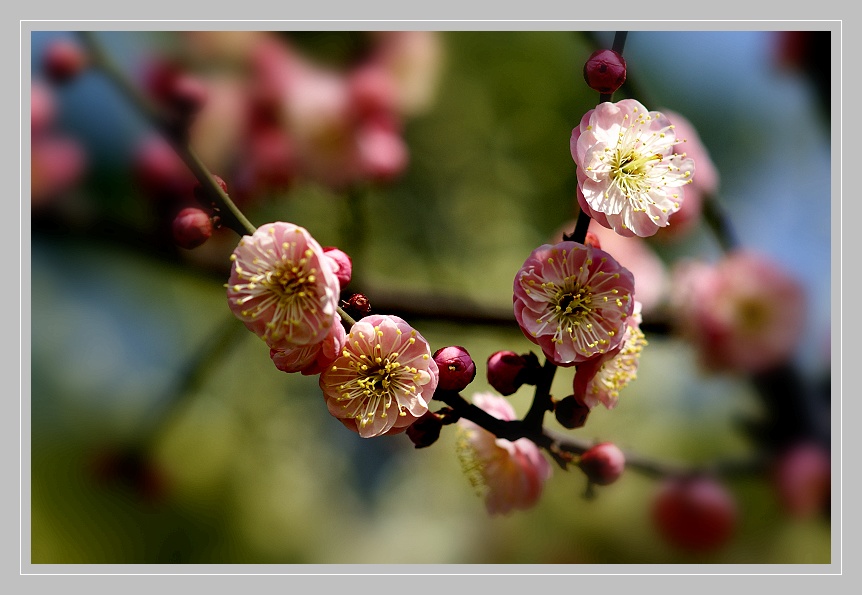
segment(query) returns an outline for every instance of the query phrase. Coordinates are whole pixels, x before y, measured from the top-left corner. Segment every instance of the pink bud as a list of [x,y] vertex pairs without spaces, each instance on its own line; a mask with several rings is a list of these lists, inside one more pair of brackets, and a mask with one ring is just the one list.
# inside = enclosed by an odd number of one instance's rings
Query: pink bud
[[614,93],[626,80],[626,63],[621,54],[609,49],[602,49],[594,52],[587,60],[584,67],[584,79],[591,88],[604,94]]
[[610,442],[603,442],[586,451],[581,457],[579,465],[592,483],[599,485],[608,485],[614,483],[621,475],[625,466],[625,457],[623,453],[617,446]]
[[352,277],[352,260],[349,255],[337,248],[333,247],[324,247],[324,255],[327,256],[333,272],[338,279],[342,289],[349,284]]
[[695,477],[693,478],[673,478],[666,481],[661,487],[652,507],[653,520],[662,536],[669,542],[678,547],[700,552],[713,550],[723,545],[728,541],[735,529],[737,521],[737,508],[732,496],[721,484],[708,477]]
[[511,351],[497,351],[490,356],[487,363],[487,379],[490,385],[502,395],[507,396],[514,394],[522,384],[526,383],[532,371],[529,359]]
[[192,249],[202,245],[205,241],[211,237],[213,229],[212,220],[209,214],[199,208],[189,207],[181,210],[174,219],[172,228],[174,241],[180,247],[187,249]]
[[584,245],[591,246],[598,249],[601,249],[601,243],[598,236],[592,231],[588,231],[585,238]]
[[432,355],[439,369],[439,376],[438,389],[457,392],[463,390],[476,377],[476,369],[475,364],[469,354],[462,346],[450,346],[439,349]]
[[87,64],[87,56],[79,45],[69,40],[59,39],[50,44],[46,49],[44,57],[44,68],[49,78],[56,83],[63,83],[73,78],[83,70]]

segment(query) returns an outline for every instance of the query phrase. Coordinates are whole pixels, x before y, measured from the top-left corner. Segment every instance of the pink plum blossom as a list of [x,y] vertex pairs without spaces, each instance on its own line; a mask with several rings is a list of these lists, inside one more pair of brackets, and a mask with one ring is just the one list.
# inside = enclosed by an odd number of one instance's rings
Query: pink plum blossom
[[570,366],[615,349],[623,340],[626,328],[626,320],[633,312],[634,277],[605,251],[573,242],[565,241],[554,245],[546,244],[535,249],[515,276],[513,301],[515,316],[525,336],[541,347],[546,356],[559,366]]
[[640,355],[647,343],[644,334],[639,328],[642,321],[640,303],[635,301],[634,313],[628,318],[623,340],[619,347],[612,352],[594,358],[578,365],[573,384],[573,391],[576,399],[591,409],[601,403],[608,409],[614,409],[618,403],[619,391],[636,378]]
[[[636,236],[628,237],[622,236],[592,220],[584,243],[599,248],[613,255],[617,262],[631,272],[637,281],[637,291],[634,297],[641,305],[644,312],[649,313],[654,311],[663,304],[667,297],[669,286],[669,274],[666,264],[646,239]],[[573,219],[556,232],[551,241],[556,242],[562,241],[564,233],[569,232],[575,228],[576,223]]]
[[250,236],[243,237],[231,256],[231,272],[227,288],[228,303],[231,310],[248,328],[264,339],[272,349],[306,346],[324,341],[337,319],[337,302],[339,294],[339,284],[317,241],[303,228],[290,223],[275,222],[263,225]]
[[[484,500],[487,511],[490,515],[505,515],[516,509],[524,510],[535,506],[542,494],[545,481],[552,475],[552,468],[535,443],[524,437],[513,442],[500,438],[468,420],[461,418],[457,423],[459,430],[457,448],[462,467],[470,482]],[[509,421],[516,419],[515,411],[505,398],[488,393],[480,392],[473,395],[472,403],[498,419]]]
[[661,112],[650,112],[636,100],[625,99],[615,103],[604,102],[586,113],[577,128],[573,129],[570,144],[571,154],[577,166],[578,198],[580,207],[602,225],[624,236],[650,236],[669,223],[670,216],[681,209],[683,195],[679,188],[691,182],[695,166],[694,161],[674,153],[674,146],[677,141],[672,123]]
[[697,347],[701,363],[708,370],[761,371],[791,357],[801,338],[805,320],[805,295],[800,283],[765,256],[751,251],[738,251],[728,255],[714,265],[696,261],[679,262],[673,272],[673,287],[672,304],[680,332]]
[[271,360],[279,370],[289,373],[299,372],[304,375],[314,375],[319,374],[329,367],[340,354],[346,340],[346,333],[340,320],[336,320],[332,325],[329,333],[324,340],[318,343],[297,347],[271,348],[270,353]]
[[370,315],[358,321],[352,326],[340,355],[320,376],[320,385],[330,413],[346,426],[364,438],[401,433],[426,413],[438,383],[439,371],[426,340],[404,320],[396,316]]

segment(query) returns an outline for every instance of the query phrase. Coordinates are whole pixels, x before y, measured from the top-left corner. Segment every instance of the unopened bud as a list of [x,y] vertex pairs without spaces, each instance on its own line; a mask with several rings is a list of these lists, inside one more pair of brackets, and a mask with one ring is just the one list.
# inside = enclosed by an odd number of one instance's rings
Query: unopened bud
[[44,67],[49,79],[56,83],[64,83],[78,75],[86,66],[88,61],[87,56],[79,45],[69,40],[59,39],[50,44],[46,49],[44,59]]
[[409,438],[414,444],[415,448],[424,448],[436,442],[439,437],[441,430],[443,424],[436,414],[428,410],[423,416],[407,428],[406,433]]
[[535,384],[537,373],[541,368],[537,357],[531,353],[520,355],[511,351],[497,351],[490,356],[487,363],[487,379],[490,385],[502,395],[507,396],[514,394],[523,384]]
[[626,63],[621,54],[609,49],[602,49],[594,52],[585,63],[583,74],[586,82],[593,89],[604,94],[610,94],[616,91],[626,80]]
[[590,408],[576,399],[571,394],[555,404],[554,412],[557,420],[564,428],[573,429],[584,426],[590,412]]
[[356,293],[351,296],[348,300],[342,302],[342,309],[350,316],[357,321],[371,313],[371,306],[369,300],[364,294]]
[[439,372],[438,390],[459,392],[473,381],[476,375],[476,369],[475,364],[468,352],[462,346],[451,346],[438,349],[432,356],[438,366]]
[[181,210],[174,219],[172,227],[174,241],[179,247],[187,249],[193,249],[203,244],[212,236],[213,228],[212,220],[209,214],[201,209],[193,207],[188,207]]
[[597,235],[593,232],[587,231],[584,243],[587,246],[591,246],[597,249],[601,249],[601,244],[599,239]]
[[352,260],[349,255],[337,248],[333,247],[324,247],[323,250],[331,266],[333,272],[339,281],[341,289],[348,285],[352,277]]
[[625,466],[625,457],[623,453],[617,446],[610,442],[606,442],[595,445],[585,452],[580,459],[579,465],[592,484],[601,485],[608,485],[614,483],[621,475]]

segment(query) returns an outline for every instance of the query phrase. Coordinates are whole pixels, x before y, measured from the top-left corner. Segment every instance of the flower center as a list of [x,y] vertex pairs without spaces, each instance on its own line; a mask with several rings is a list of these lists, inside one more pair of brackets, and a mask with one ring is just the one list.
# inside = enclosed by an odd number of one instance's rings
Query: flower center
[[[242,305],[252,300],[256,300],[252,308],[242,311],[242,315],[257,318],[272,308],[273,312],[267,323],[267,336],[271,339],[280,340],[285,334],[292,335],[292,327],[300,325],[309,316],[316,316],[318,308],[318,297],[315,287],[317,280],[317,269],[309,266],[309,259],[315,254],[308,248],[298,260],[284,256],[281,262],[269,269],[252,273],[237,264],[236,269],[238,276],[247,282],[233,286],[234,291],[247,293],[236,302]],[[261,259],[255,258],[252,264],[260,266]],[[284,249],[288,249],[289,245],[285,244]],[[273,251],[269,256],[275,256]]]
[[650,185],[648,178],[653,162],[661,162],[664,157],[660,154],[642,154],[631,147],[625,146],[618,146],[610,159],[610,180],[621,189],[625,195],[636,194],[648,189]]

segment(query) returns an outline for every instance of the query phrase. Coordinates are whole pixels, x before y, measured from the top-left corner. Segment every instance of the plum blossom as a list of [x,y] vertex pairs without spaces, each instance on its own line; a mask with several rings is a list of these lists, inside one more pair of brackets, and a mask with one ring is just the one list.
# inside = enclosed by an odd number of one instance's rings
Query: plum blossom
[[299,372],[304,375],[314,375],[319,374],[333,363],[342,351],[346,338],[346,333],[342,324],[337,320],[331,327],[330,333],[321,342],[303,346],[295,347],[270,348],[270,356],[277,369],[289,373]]
[[303,228],[290,223],[275,222],[263,225],[250,236],[243,237],[231,256],[231,272],[227,288],[228,303],[231,310],[250,330],[264,339],[272,349],[313,345],[324,340],[338,320],[337,303],[340,289],[339,284],[317,241]]
[[572,131],[570,150],[577,167],[578,199],[580,207],[602,225],[624,236],[638,235],[644,237],[654,235],[660,228],[668,225],[670,216],[681,209],[683,198],[680,188],[692,181],[695,165],[693,160],[674,152],[676,134],[670,120],[660,112],[650,112],[636,100],[625,99],[615,103],[605,101],[584,115],[579,126]]
[[[584,243],[599,248],[613,255],[617,262],[631,272],[637,281],[637,291],[634,297],[641,305],[645,314],[653,312],[665,302],[669,288],[669,272],[665,263],[647,239],[636,236],[628,237],[622,236],[592,220]],[[576,222],[572,220],[557,230],[550,242],[562,241],[564,233],[569,232],[575,228]]]
[[352,326],[340,355],[320,376],[320,385],[330,413],[346,426],[364,438],[401,433],[426,413],[438,383],[439,371],[426,340],[404,320],[396,316],[370,315],[358,321]]
[[[468,479],[483,499],[489,515],[505,515],[516,509],[529,509],[537,503],[543,491],[544,483],[552,475],[552,468],[535,443],[524,437],[513,442],[500,438],[468,420],[461,418],[457,423],[459,434],[457,445],[459,460]],[[515,411],[505,398],[488,393],[480,392],[473,395],[472,403],[498,419],[510,421],[516,419]]]
[[628,318],[623,340],[620,346],[613,352],[596,357],[578,366],[573,383],[573,391],[576,399],[591,409],[601,403],[608,409],[614,409],[618,403],[619,391],[636,378],[639,361],[642,350],[647,344],[644,334],[639,328],[642,320],[640,303],[636,301],[633,315]]
[[779,363],[793,354],[802,335],[805,315],[805,297],[801,284],[764,255],[748,251],[738,251],[730,254],[714,265],[696,261],[685,261],[677,264],[672,275],[674,288],[672,303],[680,333],[697,347],[701,364],[708,370],[733,370],[745,372],[757,372]]
[[559,366],[570,366],[615,349],[623,340],[626,328],[626,320],[633,312],[634,277],[604,250],[568,241],[554,245],[546,244],[535,249],[515,276],[513,301],[515,316],[525,336],[541,347],[545,355]]

